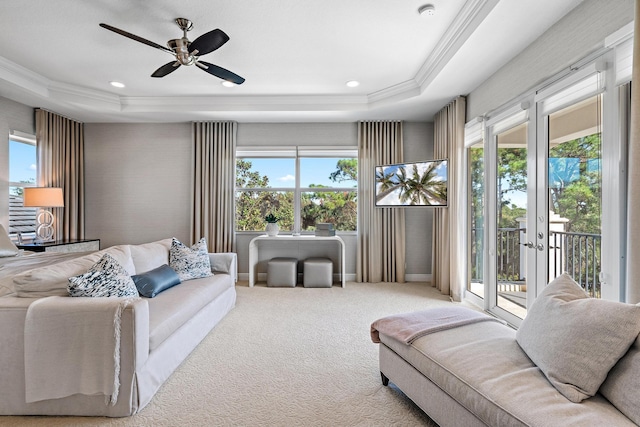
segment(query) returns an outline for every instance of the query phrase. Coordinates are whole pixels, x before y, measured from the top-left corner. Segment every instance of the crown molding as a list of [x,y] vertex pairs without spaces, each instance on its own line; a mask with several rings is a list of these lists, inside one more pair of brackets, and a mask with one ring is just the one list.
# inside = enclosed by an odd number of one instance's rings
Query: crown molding
[[49,92],[48,88],[51,83],[51,81],[39,74],[12,62],[3,57],[0,57],[0,79],[24,89],[37,95],[45,97],[49,97]]
[[464,5],[461,10],[456,16],[454,20],[421,67],[414,78],[423,91],[436,77],[464,43],[499,2],[499,0],[469,0]]
[[49,89],[50,97],[57,101],[61,101],[84,106],[89,107],[104,109],[111,111],[121,111],[121,101],[120,96],[106,92],[60,82],[51,82]]
[[121,97],[122,110],[128,112],[160,112],[173,111],[177,109],[181,111],[251,111],[257,109],[263,111],[332,111],[357,110],[367,108],[367,96],[306,96],[295,95],[291,96],[196,96],[174,97]]
[[421,92],[420,87],[415,80],[412,79],[386,88],[372,93],[368,95],[368,102],[371,106],[380,105],[401,100],[420,95]]

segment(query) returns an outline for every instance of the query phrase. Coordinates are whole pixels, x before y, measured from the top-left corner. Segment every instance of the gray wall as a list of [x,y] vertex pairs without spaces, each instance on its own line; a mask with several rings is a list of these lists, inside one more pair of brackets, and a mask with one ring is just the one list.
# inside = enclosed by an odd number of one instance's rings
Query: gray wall
[[[174,236],[183,241],[189,241],[191,190],[191,160],[192,156],[190,123],[166,124],[90,124],[85,124],[86,197],[87,210],[86,237],[100,238],[103,247],[125,243],[140,243]],[[357,147],[357,127],[355,123],[328,123],[290,124],[240,123],[238,127],[238,146],[335,145]],[[431,209],[407,209],[407,275],[415,280],[426,280],[431,268]],[[404,123],[405,161],[430,159],[433,151],[433,126],[429,123],[410,123]],[[237,245],[240,273],[248,273],[248,246],[251,239],[259,233],[243,233],[238,236]],[[347,274],[355,274],[356,237],[354,233],[344,235],[347,251]]]
[[190,234],[191,180],[191,128],[189,123],[168,124],[85,124],[86,237],[100,238],[102,247],[118,244],[137,244],[173,236],[188,243]]
[[634,4],[633,0],[586,0],[561,19],[522,52],[469,94],[467,100],[467,121],[499,107],[536,86],[547,79],[567,68],[572,64],[602,47],[605,38],[633,20]]
[[18,131],[30,134],[35,134],[35,118],[34,109],[27,106],[2,97],[0,97],[0,223],[7,229],[9,220],[8,216],[9,210],[8,202],[9,196],[9,135],[11,131]]
[[[433,209],[416,207],[405,209],[406,247],[406,272],[409,280],[431,280],[432,238]],[[404,161],[416,161],[433,159],[433,143],[434,127],[432,123],[406,122],[403,127],[404,151]]]

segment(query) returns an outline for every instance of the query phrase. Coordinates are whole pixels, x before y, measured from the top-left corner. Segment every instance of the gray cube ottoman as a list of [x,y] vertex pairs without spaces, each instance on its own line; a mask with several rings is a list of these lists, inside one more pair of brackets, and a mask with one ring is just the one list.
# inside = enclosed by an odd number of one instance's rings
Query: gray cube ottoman
[[303,281],[304,287],[332,287],[333,279],[333,262],[327,258],[313,257],[315,258],[309,258],[304,261],[303,272],[304,277]]
[[267,278],[267,287],[295,287],[297,280],[297,258],[277,257],[268,261]]

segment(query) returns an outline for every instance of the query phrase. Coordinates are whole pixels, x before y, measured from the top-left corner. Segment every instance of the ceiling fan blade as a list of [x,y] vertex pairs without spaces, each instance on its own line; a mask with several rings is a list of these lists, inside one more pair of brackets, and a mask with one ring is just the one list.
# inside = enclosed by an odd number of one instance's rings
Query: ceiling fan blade
[[160,78],[165,76],[171,73],[177,69],[180,65],[180,63],[176,61],[172,61],[162,66],[155,71],[151,76],[151,77]]
[[198,51],[197,55],[199,56],[207,54],[217,49],[226,43],[229,39],[228,35],[219,29],[215,29],[211,31],[202,35],[197,38],[190,44],[189,49],[190,54],[196,50]]
[[147,45],[173,54],[173,51],[166,47],[156,43],[130,33],[112,26],[108,25],[109,24],[99,23],[101,27],[121,35],[131,39]]
[[245,79],[230,71],[218,66],[202,61],[197,61],[196,64],[200,68],[209,73],[224,80],[240,85],[245,81]]

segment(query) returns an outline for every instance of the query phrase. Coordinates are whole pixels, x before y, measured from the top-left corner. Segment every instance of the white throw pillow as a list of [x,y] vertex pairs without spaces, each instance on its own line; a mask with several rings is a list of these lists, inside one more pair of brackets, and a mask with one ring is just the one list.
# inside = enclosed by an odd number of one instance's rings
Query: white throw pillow
[[572,402],[578,402],[595,395],[610,370],[627,351],[640,332],[640,306],[590,298],[580,286],[567,274],[563,274],[551,282],[533,303],[516,334],[517,342],[529,357],[541,370],[556,389]]
[[136,245],[130,245],[131,256],[135,267],[135,274],[140,274],[157,268],[165,264],[169,264],[169,252],[172,242],[172,238],[165,239],[153,242]]
[[121,265],[109,254],[104,254],[100,261],[94,265],[86,273],[68,278],[68,292],[71,297],[122,297],[139,296],[137,289],[133,280],[125,268]]
[[212,274],[209,256],[205,238],[203,236],[199,242],[195,244],[190,248],[181,243],[173,237],[169,255],[170,259],[169,266],[174,269],[182,281],[214,275]]
[[4,226],[0,224],[0,257],[12,257],[17,255],[20,251],[11,240]]

